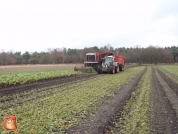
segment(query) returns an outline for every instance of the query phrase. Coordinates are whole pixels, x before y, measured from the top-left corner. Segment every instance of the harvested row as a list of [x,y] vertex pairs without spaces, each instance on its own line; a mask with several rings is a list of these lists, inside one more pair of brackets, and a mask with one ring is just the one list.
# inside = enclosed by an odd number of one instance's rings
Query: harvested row
[[[136,75],[144,69],[144,67],[136,67],[127,70],[123,73],[112,75],[100,75],[103,77],[99,77],[73,84],[62,87],[65,90],[63,90],[52,95],[40,98],[36,98],[34,101],[26,102],[20,106],[3,110],[0,111],[0,118],[6,117],[9,115],[17,115],[19,124],[24,124],[19,127],[22,133],[28,132],[33,133],[63,133],[69,128],[80,122],[82,118],[84,118],[89,115],[96,111],[97,107],[102,103],[104,99],[112,97],[116,91],[121,89],[124,85],[131,81]],[[58,89],[62,89],[56,86],[56,90]],[[0,132],[1,130],[3,128],[0,128]]]
[[111,132],[115,134],[120,133],[118,134],[133,133],[155,133],[157,134],[178,133],[178,94],[177,96],[178,85],[176,84],[170,79],[172,75],[170,76],[167,76],[171,74],[167,72],[166,71],[166,75],[161,71],[157,69],[153,68],[152,69],[152,74],[150,67],[147,72],[140,82],[138,86],[136,87],[136,91],[132,93],[131,99],[129,100],[121,114],[119,113],[116,117],[117,122]]
[[[71,84],[79,82],[88,80],[99,76],[95,74],[83,74],[85,75],[74,76],[63,78],[58,79],[54,80],[49,80],[41,82],[39,82],[23,85],[10,87],[4,88],[1,89],[1,92],[0,97],[1,95],[0,102],[0,110],[5,109],[16,106],[21,105],[27,101],[31,101],[34,100],[47,96],[49,96],[55,93],[60,92],[63,90],[65,90],[66,86]],[[5,104],[6,102],[6,106]]]
[[40,81],[27,84],[13,86],[1,88],[0,89],[1,92],[0,97],[6,96],[10,96],[14,94],[18,94],[24,92],[30,91],[34,89],[36,90],[40,90],[40,88],[48,87],[60,84],[68,83],[73,82],[79,80],[87,79],[88,78],[98,76],[95,74],[81,74],[83,75],[79,75],[66,77],[56,79],[48,80]]
[[169,78],[175,83],[178,84],[178,66],[168,65],[170,66],[158,66],[158,68],[162,73],[163,71],[165,75]]
[[126,103],[122,112],[120,111],[116,116],[116,121],[115,126],[112,130],[111,132],[115,134],[128,134],[128,133],[132,134],[139,133],[141,134],[150,133],[150,127],[151,109],[151,100],[150,102],[151,96],[151,69],[152,68],[148,67],[147,71],[139,82],[139,83],[135,88],[135,90],[136,91],[132,92],[130,100]]
[[142,77],[146,70],[147,69],[145,69],[136,76],[131,82],[115,93],[116,94],[107,101],[100,106],[94,115],[89,117],[84,120],[78,125],[77,126],[70,129],[65,133],[70,134],[76,134],[80,133],[81,134],[86,133],[97,134],[106,133],[108,134],[114,124],[113,123],[115,119],[115,115],[119,112],[122,111],[123,107],[125,104],[127,100],[129,100],[131,93],[135,88]]
[[152,133],[158,133],[163,134],[172,133],[178,133],[178,115],[178,98],[176,94],[174,89],[178,89],[178,85],[175,85],[175,83],[173,88],[172,86],[173,82],[164,74],[156,68],[154,68],[153,73],[153,79],[152,84],[153,82],[152,99]]
[[[177,96],[178,96],[178,89],[177,86],[178,88],[177,84],[178,86],[178,81],[177,80],[178,80],[178,76],[177,76],[174,74],[174,75],[169,72],[164,72],[163,70],[157,69],[157,70],[161,76],[164,80],[165,81],[168,83],[171,88],[171,90],[172,88]],[[175,78],[175,77],[177,77],[177,79],[176,81]]]

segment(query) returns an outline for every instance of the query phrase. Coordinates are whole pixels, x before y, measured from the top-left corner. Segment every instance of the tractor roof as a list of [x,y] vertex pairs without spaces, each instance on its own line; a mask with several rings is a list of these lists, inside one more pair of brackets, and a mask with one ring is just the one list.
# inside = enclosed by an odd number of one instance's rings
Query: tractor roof
[[95,55],[97,53],[86,53],[86,55]]

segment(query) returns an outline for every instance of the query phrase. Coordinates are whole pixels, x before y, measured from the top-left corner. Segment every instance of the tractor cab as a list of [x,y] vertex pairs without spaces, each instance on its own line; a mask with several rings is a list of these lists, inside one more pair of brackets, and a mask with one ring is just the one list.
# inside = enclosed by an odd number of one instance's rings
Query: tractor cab
[[114,61],[114,57],[112,56],[109,56],[105,57],[102,61],[102,66],[107,66],[105,65],[109,66],[112,66]]
[[92,62],[96,60],[96,53],[87,53],[86,56],[86,61]]
[[86,57],[84,62],[84,66],[92,67],[96,67],[98,65],[99,61],[98,57],[99,59],[98,54],[99,53],[86,53]]

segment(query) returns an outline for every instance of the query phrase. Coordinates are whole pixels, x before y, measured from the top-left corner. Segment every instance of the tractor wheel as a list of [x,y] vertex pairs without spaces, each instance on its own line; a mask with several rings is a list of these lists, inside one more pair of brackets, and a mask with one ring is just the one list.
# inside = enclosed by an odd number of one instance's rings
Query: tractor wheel
[[119,71],[119,66],[116,66],[115,68],[115,72],[118,73]]
[[97,69],[98,74],[101,74],[102,72],[101,66],[98,66]]
[[115,67],[111,67],[110,73],[113,74],[115,73]]
[[119,65],[119,71],[122,71],[122,65]]
[[124,71],[124,66],[122,66],[122,71]]
[[97,71],[98,67],[98,65],[95,65],[94,68],[95,71]]

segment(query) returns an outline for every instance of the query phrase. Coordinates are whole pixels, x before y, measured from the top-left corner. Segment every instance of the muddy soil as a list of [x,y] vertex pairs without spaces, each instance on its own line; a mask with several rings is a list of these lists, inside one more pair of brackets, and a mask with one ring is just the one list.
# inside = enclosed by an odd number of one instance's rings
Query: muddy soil
[[144,70],[135,78],[128,84],[116,93],[114,97],[111,98],[102,104],[98,109],[96,113],[92,116],[88,117],[85,119],[78,125],[66,131],[67,134],[99,134],[108,133],[113,125],[114,125],[113,123],[115,119],[115,116],[119,114],[117,113],[120,111],[122,111],[124,104],[125,106],[126,101],[130,99],[131,94],[134,90],[146,70]]
[[174,84],[173,84],[172,80],[171,80],[165,76],[162,72],[157,69],[152,69],[152,111],[152,124],[151,133],[158,134],[177,134],[178,132],[178,122],[177,113],[175,107],[178,107],[177,103],[178,99],[175,93],[175,89],[178,89],[178,85]]

